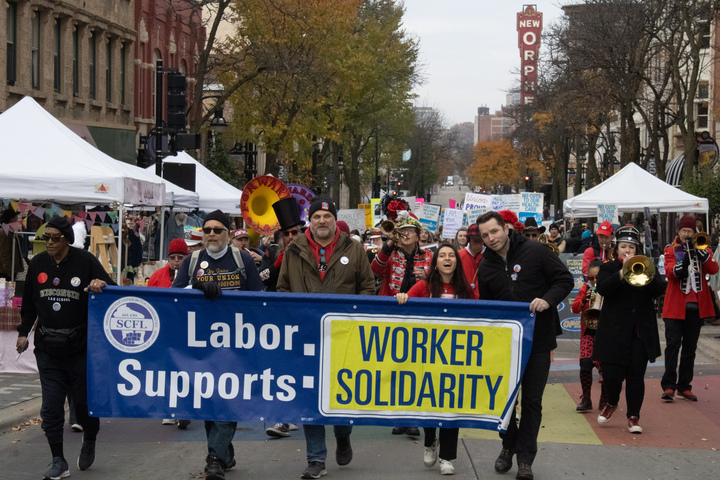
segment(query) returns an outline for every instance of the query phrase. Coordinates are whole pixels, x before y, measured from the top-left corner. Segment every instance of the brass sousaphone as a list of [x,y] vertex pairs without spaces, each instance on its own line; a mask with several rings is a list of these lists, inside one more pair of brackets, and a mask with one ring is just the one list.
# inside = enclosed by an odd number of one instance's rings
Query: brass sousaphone
[[656,273],[656,270],[652,260],[645,256],[641,255],[636,255],[624,262],[622,270],[623,277],[627,283],[633,286],[640,287],[647,285],[652,281]]
[[266,175],[253,178],[245,187],[242,193],[240,205],[243,219],[249,229],[261,235],[270,235],[281,228],[274,210],[272,204],[283,198],[287,198],[291,197],[290,192],[283,182],[273,176]]

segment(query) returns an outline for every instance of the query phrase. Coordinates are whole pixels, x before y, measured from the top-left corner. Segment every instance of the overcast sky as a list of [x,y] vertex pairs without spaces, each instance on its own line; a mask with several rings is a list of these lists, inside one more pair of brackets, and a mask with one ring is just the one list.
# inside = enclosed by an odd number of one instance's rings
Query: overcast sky
[[516,14],[523,10],[523,5],[534,4],[543,15],[543,25],[544,29],[564,14],[558,5],[572,3],[566,0],[542,0],[523,2],[508,0],[405,0],[404,27],[407,33],[419,40],[421,70],[425,78],[425,83],[414,90],[418,96],[417,105],[435,107],[443,113],[449,125],[464,122],[473,122],[478,107],[487,105],[492,113],[505,104],[506,91],[518,84],[520,59],[516,26]]

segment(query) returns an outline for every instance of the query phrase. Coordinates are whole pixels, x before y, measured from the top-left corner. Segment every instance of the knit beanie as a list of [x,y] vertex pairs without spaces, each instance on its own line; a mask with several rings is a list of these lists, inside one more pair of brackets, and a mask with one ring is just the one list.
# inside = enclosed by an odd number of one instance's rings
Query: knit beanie
[[168,251],[168,255],[179,254],[188,255],[188,250],[187,245],[184,238],[175,238],[170,242]]
[[308,215],[309,220],[317,210],[321,210],[328,211],[337,219],[336,207],[333,202],[329,197],[323,196],[318,196],[313,198],[310,205]]
[[221,223],[229,230],[230,228],[230,222],[228,217],[220,210],[216,210],[206,215],[203,225],[204,226],[208,221],[213,220],[217,221]]
[[693,230],[694,232],[696,229],[696,220],[694,216],[688,215],[682,216],[679,222],[678,230],[685,228],[688,228]]

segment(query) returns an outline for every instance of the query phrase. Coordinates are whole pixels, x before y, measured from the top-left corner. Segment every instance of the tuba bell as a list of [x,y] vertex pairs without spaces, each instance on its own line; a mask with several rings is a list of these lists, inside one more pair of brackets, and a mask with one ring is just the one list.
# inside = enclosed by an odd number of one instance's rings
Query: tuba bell
[[400,233],[396,226],[396,225],[393,221],[388,219],[381,222],[379,227],[382,233],[386,235],[388,240],[392,240],[395,243],[399,243],[399,239]]
[[631,261],[625,261],[622,270],[623,277],[627,283],[633,286],[640,287],[647,285],[652,281],[656,273],[656,270],[652,260],[645,256],[641,255],[636,255],[628,259]]
[[708,248],[710,244],[710,239],[709,235],[705,232],[697,232],[692,238],[692,243],[694,248],[698,250],[704,250]]
[[538,238],[538,242],[543,244],[550,248],[556,255],[559,255],[560,253],[559,249],[555,242],[550,239],[545,233],[541,233]]

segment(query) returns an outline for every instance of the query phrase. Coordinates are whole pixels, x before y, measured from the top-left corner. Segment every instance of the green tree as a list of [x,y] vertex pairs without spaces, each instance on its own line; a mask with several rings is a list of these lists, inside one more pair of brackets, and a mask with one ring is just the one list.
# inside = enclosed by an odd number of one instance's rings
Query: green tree
[[224,181],[237,188],[241,185],[241,175],[238,169],[238,165],[229,155],[226,147],[223,142],[223,136],[219,133],[214,133],[211,142],[211,147],[209,156],[207,162],[207,168],[209,169]]

